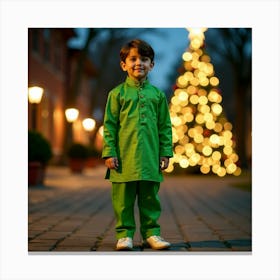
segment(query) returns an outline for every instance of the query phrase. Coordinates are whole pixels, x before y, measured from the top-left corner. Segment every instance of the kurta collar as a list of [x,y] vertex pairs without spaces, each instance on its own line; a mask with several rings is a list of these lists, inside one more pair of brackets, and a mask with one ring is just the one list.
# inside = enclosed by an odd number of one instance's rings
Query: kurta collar
[[142,82],[138,82],[129,77],[127,77],[126,80],[126,82],[129,86],[138,88],[143,87],[148,84],[149,84],[149,82],[147,78],[146,80]]

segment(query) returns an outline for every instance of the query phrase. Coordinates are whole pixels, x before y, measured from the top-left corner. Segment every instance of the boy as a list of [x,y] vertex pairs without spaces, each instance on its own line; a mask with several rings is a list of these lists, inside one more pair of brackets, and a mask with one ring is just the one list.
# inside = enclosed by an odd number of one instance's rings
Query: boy
[[172,143],[172,133],[168,105],[164,93],[149,83],[147,76],[154,66],[154,52],[151,46],[144,41],[136,39],[123,46],[120,52],[120,64],[123,71],[127,72],[128,76],[124,82],[109,92],[104,118],[104,140],[102,156],[105,160],[105,164],[108,168],[106,176],[112,183],[112,202],[116,218],[116,237],[118,241],[115,250],[133,250],[133,237],[135,232],[134,205],[137,195],[140,220],[140,230],[144,243],[154,249],[166,249],[170,247],[170,243],[165,241],[160,235],[160,226],[157,221],[160,215],[161,209],[158,194],[160,184],[163,180],[162,170],[167,169],[169,162],[169,158],[173,156]]

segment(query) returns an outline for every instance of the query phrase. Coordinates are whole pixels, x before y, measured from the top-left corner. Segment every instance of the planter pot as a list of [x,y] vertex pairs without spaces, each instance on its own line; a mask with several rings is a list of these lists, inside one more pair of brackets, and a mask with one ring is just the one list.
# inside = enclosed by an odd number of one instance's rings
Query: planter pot
[[70,158],[69,161],[69,165],[71,172],[76,173],[82,173],[82,172],[86,165],[86,159]]
[[90,157],[87,159],[86,166],[87,167],[95,167],[101,164],[101,162],[100,158],[96,157]]
[[42,185],[44,181],[45,175],[45,164],[44,166],[41,162],[35,161],[33,162],[28,162],[28,186]]

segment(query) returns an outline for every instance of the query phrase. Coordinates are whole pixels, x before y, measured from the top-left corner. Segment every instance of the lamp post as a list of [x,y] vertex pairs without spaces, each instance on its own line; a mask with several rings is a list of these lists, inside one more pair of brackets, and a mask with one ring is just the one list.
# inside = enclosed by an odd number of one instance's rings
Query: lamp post
[[43,88],[37,86],[33,86],[28,88],[28,99],[31,104],[31,118],[32,126],[31,124],[32,130],[36,130],[37,128],[37,106],[41,101],[43,94],[44,91]]
[[91,133],[94,129],[96,125],[96,121],[93,119],[91,118],[87,118],[83,120],[82,123],[84,129],[88,132],[89,136],[88,141],[90,145],[91,142]]
[[68,134],[68,143],[71,143],[73,138],[73,124],[77,119],[79,115],[79,110],[75,108],[69,108],[65,110],[65,113],[66,119],[70,126],[68,130],[67,128]]

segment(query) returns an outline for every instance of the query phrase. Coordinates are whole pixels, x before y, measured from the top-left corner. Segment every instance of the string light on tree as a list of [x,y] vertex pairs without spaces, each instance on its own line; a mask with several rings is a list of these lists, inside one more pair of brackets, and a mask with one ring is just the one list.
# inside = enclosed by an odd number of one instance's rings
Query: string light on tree
[[176,164],[183,168],[187,168],[191,166],[199,166],[201,173],[206,174],[211,172],[216,174],[221,177],[227,174],[232,174],[237,176],[241,174],[241,170],[238,166],[238,156],[234,151],[235,143],[233,139],[232,127],[231,123],[227,120],[224,114],[222,104],[222,97],[219,88],[219,79],[215,75],[214,68],[209,57],[206,53],[204,47],[204,43],[206,28],[188,28],[190,43],[188,50],[182,55],[183,63],[183,70],[176,82],[176,88],[170,104],[170,113],[172,125],[174,152],[174,156],[171,160],[166,172],[173,172]]

